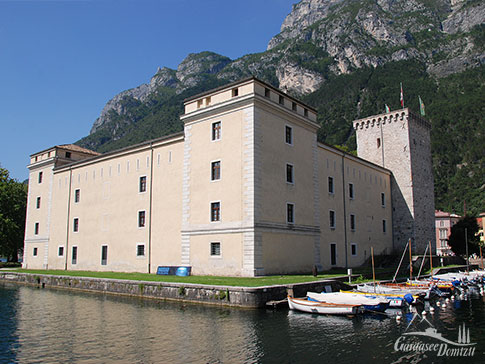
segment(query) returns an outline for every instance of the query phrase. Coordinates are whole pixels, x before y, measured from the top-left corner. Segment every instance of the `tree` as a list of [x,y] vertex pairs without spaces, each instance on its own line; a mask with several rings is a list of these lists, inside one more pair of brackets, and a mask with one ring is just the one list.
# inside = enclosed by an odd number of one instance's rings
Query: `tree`
[[18,262],[18,252],[22,249],[24,237],[27,197],[27,186],[9,177],[9,171],[0,167],[0,255],[7,257],[8,261]]
[[466,230],[466,235],[468,243],[468,251],[469,255],[475,253],[479,254],[479,238],[477,235],[479,228],[475,217],[466,216],[459,221],[451,228],[451,232],[448,243],[452,250],[456,255],[466,255],[466,251],[465,228]]

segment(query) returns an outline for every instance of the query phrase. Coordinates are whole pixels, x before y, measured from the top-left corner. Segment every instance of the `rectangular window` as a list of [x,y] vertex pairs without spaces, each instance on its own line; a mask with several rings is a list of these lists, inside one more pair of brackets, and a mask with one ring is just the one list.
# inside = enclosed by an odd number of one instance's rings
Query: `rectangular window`
[[381,139],[379,138],[377,138],[377,148],[379,149],[381,146]]
[[238,88],[236,88],[232,90],[232,97],[237,97],[238,95]]
[[76,189],[75,191],[74,200],[75,203],[79,203],[80,201],[80,189]]
[[385,193],[381,193],[381,206],[384,207],[385,207],[386,202],[385,199]]
[[211,222],[215,222],[220,221],[221,215],[220,206],[220,202],[212,202],[211,205]]
[[447,229],[439,229],[439,238],[442,239],[447,239]]
[[328,177],[328,193],[333,194],[334,192],[334,181],[333,177]]
[[357,254],[357,244],[353,243],[351,245],[351,254],[352,256],[356,256]]
[[289,224],[293,224],[294,222],[294,204],[290,203],[287,203],[287,223]]
[[335,211],[331,210],[329,212],[329,226],[331,229],[335,229],[336,224]]
[[139,192],[141,193],[146,192],[146,188],[147,180],[146,176],[141,176],[139,180]]
[[220,140],[221,138],[221,122],[214,122],[216,123],[212,123],[212,141]]
[[349,183],[349,197],[350,199],[354,199],[354,185],[351,183]]
[[350,228],[353,232],[355,229],[355,216],[356,215],[352,214],[350,216]]
[[297,111],[297,104],[294,102],[292,102],[292,111]]
[[145,227],[145,211],[139,211],[138,214],[138,227]]
[[38,182],[39,184],[42,183],[43,173],[44,172],[39,172],[38,177]]
[[386,233],[387,228],[386,224],[387,226],[386,220],[382,220],[382,229],[383,233]]
[[293,165],[289,164],[286,164],[286,182],[289,183],[293,184],[294,182],[294,176],[293,169]]
[[221,163],[220,161],[216,161],[211,163],[211,180],[213,181],[220,180],[221,174],[220,167],[221,169]]
[[285,129],[285,140],[286,144],[292,145],[293,143],[292,127],[288,126],[286,126]]
[[308,117],[308,109],[305,108],[304,111],[304,116],[307,117]]
[[36,208],[39,209],[41,204],[41,197],[37,197],[36,202]]
[[143,244],[137,244],[137,250],[136,248],[137,256],[138,257],[146,256],[145,255],[145,245]]
[[270,96],[270,89],[269,88],[265,88],[265,97],[269,98]]
[[37,221],[35,224],[34,230],[34,234],[37,235],[39,234],[39,224]]
[[440,226],[443,227],[444,226],[444,222],[442,219],[440,222]]
[[65,152],[65,157],[69,159],[71,158],[71,152]]
[[103,244],[101,251],[101,265],[107,265],[107,264],[108,246],[104,245]]
[[281,95],[279,95],[279,104],[284,105],[284,97]]
[[337,251],[336,250],[336,245],[335,243],[331,243],[330,246],[330,251],[331,265],[334,266],[337,264],[337,260],[336,255]]
[[64,255],[64,248],[63,246],[59,246],[58,249],[58,256],[61,257]]
[[38,252],[38,248],[36,247],[34,248],[33,249],[33,256],[37,256]]
[[72,265],[77,264],[77,246],[73,246],[72,249]]
[[213,256],[220,256],[221,254],[221,243],[219,242],[211,242],[210,247],[210,255]]
[[73,223],[73,230],[74,232],[78,232],[79,230],[79,220],[78,218],[74,218]]

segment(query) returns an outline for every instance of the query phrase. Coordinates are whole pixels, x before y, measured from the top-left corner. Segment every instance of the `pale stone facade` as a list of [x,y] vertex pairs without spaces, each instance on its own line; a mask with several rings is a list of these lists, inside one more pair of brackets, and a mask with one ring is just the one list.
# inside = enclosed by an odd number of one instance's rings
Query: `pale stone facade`
[[434,185],[432,171],[430,133],[431,125],[424,119],[405,108],[404,109],[370,117],[353,122],[357,138],[357,151],[359,156],[392,171],[392,192],[394,248],[398,250],[405,248],[406,242],[411,239],[414,253],[423,253],[427,245],[434,240]]
[[[266,274],[309,273],[315,265],[321,270],[336,267],[354,267],[363,264],[370,256],[370,247],[377,254],[390,254],[393,249],[393,236],[410,235],[410,230],[398,231],[401,227],[393,224],[393,211],[403,207],[394,203],[392,184],[393,174],[411,169],[412,159],[408,158],[409,167],[398,163],[398,172],[371,158],[363,159],[317,142],[317,115],[314,109],[255,78],[251,78],[187,99],[185,103],[184,132],[101,155],[86,150],[74,159],[40,159],[46,152],[37,153],[31,156],[29,198],[24,255],[24,268],[155,272],[158,266],[192,266],[192,274],[209,275],[254,276]],[[44,204],[35,209],[33,200],[41,194]],[[39,171],[45,171],[44,180],[39,183],[37,179]],[[58,154],[64,149],[60,146],[51,149]],[[428,183],[423,176],[417,183]]]

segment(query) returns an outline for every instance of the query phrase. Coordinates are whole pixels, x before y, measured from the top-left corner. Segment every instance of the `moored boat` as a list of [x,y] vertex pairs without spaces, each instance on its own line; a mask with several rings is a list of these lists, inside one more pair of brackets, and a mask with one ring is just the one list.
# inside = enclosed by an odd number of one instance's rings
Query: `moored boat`
[[339,304],[351,304],[362,305],[366,311],[371,312],[384,312],[388,308],[390,304],[390,300],[382,297],[378,297],[372,298],[361,295],[355,294],[350,294],[339,292],[325,293],[307,292],[308,299],[320,302]]
[[349,294],[356,294],[361,295],[372,298],[384,298],[390,300],[390,307],[403,307],[414,302],[417,296],[410,293],[403,292],[386,293],[382,293],[371,291],[362,291],[358,290],[356,291],[341,291],[342,293]]
[[306,298],[305,299],[295,298],[288,296],[288,304],[290,309],[309,313],[313,313],[331,315],[355,315],[363,313],[364,309],[362,305],[348,304],[342,304],[324,303],[315,301],[311,301]]

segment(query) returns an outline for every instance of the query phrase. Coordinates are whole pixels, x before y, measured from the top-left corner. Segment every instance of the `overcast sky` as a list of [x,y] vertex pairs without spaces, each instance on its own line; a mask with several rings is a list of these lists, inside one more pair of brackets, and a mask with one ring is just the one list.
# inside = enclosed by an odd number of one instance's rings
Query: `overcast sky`
[[88,134],[93,123],[108,100],[120,92],[147,82],[160,66],[175,68],[189,54],[208,50],[235,59],[247,54],[265,51],[269,40],[279,32],[281,24],[296,0],[34,0],[0,0],[0,165],[9,170],[12,177],[22,181],[28,177],[29,155],[55,145],[75,142]]

